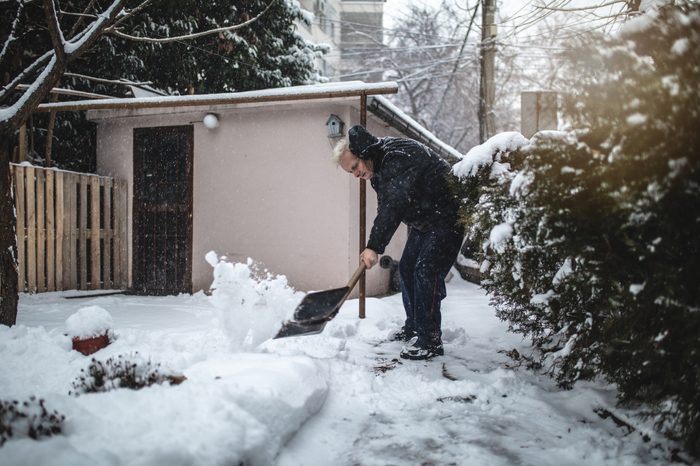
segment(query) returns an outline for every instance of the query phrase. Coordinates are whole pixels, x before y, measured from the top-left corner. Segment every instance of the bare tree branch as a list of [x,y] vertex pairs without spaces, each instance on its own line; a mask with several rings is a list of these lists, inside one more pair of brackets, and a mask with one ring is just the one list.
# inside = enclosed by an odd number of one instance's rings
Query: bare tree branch
[[[72,38],[77,32],[83,20],[86,16],[89,17],[91,16],[86,13],[91,9],[93,5],[95,0],[90,0],[90,1],[83,11],[83,13],[74,24],[70,31],[68,35],[69,38]],[[62,12],[62,14],[66,14],[64,13]]]
[[115,28],[121,24],[121,23],[130,18],[139,12],[151,3],[151,0],[145,0],[140,4],[130,10],[125,11],[115,22],[110,28]]
[[619,4],[628,4],[628,0],[614,0],[609,2],[601,4],[585,6],[581,7],[560,7],[560,8],[545,6],[536,6],[537,9],[544,10],[564,12],[587,11],[591,11],[596,9]]
[[467,31],[465,35],[464,40],[461,47],[458,55],[458,59],[455,63],[451,74],[447,82],[443,91],[442,96],[439,103],[436,107],[433,119],[437,119],[441,111],[442,107],[450,86],[452,82],[453,76],[456,72],[459,66],[460,60],[464,51],[465,46],[467,45],[467,41],[472,29],[474,22],[480,3],[477,2],[474,8]]

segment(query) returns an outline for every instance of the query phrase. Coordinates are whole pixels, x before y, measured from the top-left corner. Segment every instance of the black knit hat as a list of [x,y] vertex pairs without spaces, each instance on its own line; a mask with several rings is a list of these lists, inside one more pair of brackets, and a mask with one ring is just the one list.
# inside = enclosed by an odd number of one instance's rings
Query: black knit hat
[[373,151],[372,150],[380,141],[379,139],[371,134],[361,125],[357,125],[350,128],[348,132],[349,148],[353,154],[362,159],[370,158]]

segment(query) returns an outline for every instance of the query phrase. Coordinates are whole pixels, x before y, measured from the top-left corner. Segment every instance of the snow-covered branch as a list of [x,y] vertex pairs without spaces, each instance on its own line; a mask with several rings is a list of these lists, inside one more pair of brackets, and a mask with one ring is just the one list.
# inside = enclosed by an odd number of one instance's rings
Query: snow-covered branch
[[18,0],[18,7],[15,18],[12,25],[10,33],[8,37],[3,45],[2,50],[0,50],[0,64],[1,64],[10,46],[16,39],[16,33],[24,8],[25,3],[21,0]]
[[240,29],[253,23],[263,16],[277,0],[271,0],[263,11],[254,17],[244,22],[229,26],[211,29],[195,33],[173,37],[159,38],[136,36],[124,33],[113,27],[109,28],[107,32],[118,37],[134,41],[158,43],[165,43],[185,40],[189,40],[209,35]]
[[120,16],[114,23],[110,28],[110,29],[118,27],[121,23],[130,18],[142,10],[151,3],[151,0],[145,0],[137,6],[129,10],[124,10]]
[[38,70],[47,64],[53,55],[53,51],[48,51],[38,58],[20,73],[9,83],[0,90],[0,103],[2,103],[9,94],[15,89],[17,85],[26,80],[30,76],[34,75]]
[[7,134],[21,125],[29,115],[48,94],[65,71],[65,67],[68,62],[77,58],[95,42],[118,17],[126,0],[114,0],[109,7],[99,14],[96,20],[86,27],[71,40],[66,41],[61,32],[53,0],[44,0],[44,7],[48,29],[50,34],[54,50],[47,52],[38,58],[7,86],[2,91],[0,98],[5,100],[22,80],[29,77],[41,69],[40,74],[13,104],[0,110],[0,134]]
[[66,56],[64,48],[65,40],[61,30],[59,21],[56,15],[55,6],[53,0],[47,0],[44,4],[44,8],[47,26],[57,61],[61,66],[65,62]]
[[151,81],[141,81],[137,82],[125,79],[110,79],[102,78],[75,73],[66,72],[64,75],[65,77],[69,77],[87,80],[90,81],[108,84],[129,85],[151,85],[154,83]]

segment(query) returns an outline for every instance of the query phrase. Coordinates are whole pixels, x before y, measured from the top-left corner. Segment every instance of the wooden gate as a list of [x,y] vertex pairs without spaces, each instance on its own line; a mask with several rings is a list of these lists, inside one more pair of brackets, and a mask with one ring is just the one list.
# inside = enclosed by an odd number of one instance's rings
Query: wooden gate
[[127,186],[125,181],[94,175],[28,166],[11,164],[15,193],[15,203],[17,218],[17,237],[20,292],[38,292],[74,289],[126,289],[128,285],[127,198]]

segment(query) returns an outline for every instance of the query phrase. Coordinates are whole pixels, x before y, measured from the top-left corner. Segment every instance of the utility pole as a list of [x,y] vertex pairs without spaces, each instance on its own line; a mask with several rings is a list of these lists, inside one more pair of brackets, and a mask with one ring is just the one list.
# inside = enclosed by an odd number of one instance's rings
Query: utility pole
[[481,0],[482,8],[482,39],[480,47],[480,89],[479,112],[480,134],[480,142],[483,142],[495,134],[495,120],[493,110],[495,95],[495,40],[497,33],[495,22],[495,0]]

